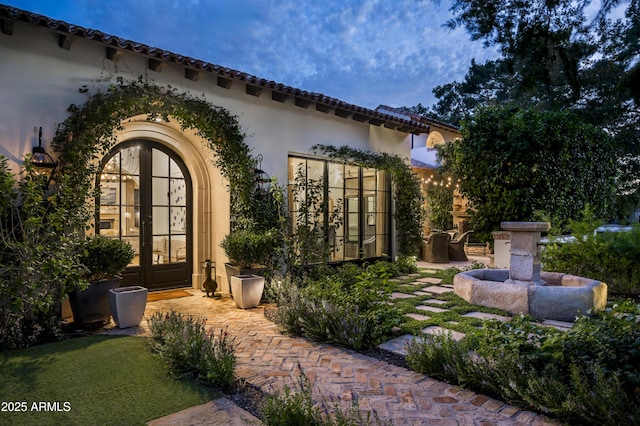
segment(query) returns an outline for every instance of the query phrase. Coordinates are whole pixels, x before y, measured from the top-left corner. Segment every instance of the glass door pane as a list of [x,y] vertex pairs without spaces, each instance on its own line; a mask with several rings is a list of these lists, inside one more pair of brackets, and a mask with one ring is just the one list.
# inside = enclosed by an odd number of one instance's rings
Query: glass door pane
[[135,255],[129,266],[139,265],[140,257],[140,146],[131,146],[115,153],[105,165],[100,175],[99,183],[101,191],[99,213],[99,222],[100,234],[112,238],[120,238],[130,243],[134,250]]
[[152,218],[153,252],[154,264],[165,264],[186,262],[187,220],[187,199],[186,180],[178,164],[165,153],[155,148],[152,151]]

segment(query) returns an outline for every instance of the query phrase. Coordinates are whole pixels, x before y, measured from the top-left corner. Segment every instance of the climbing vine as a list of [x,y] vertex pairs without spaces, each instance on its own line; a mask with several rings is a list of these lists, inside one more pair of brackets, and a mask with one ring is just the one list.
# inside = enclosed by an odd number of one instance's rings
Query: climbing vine
[[392,175],[393,195],[395,202],[394,215],[399,242],[399,252],[403,255],[411,255],[416,253],[422,241],[423,234],[422,225],[425,219],[425,213],[423,205],[424,201],[419,180],[405,161],[396,155],[385,153],[366,151],[346,146],[339,147],[324,145],[316,145],[312,147],[313,151],[335,159],[353,163],[365,167],[388,171]]
[[59,125],[52,143],[53,147],[60,155],[59,179],[57,183],[58,192],[65,195],[60,201],[67,203],[70,208],[82,213],[85,220],[89,219],[92,213],[88,202],[95,194],[93,184],[99,170],[98,162],[116,143],[115,131],[122,130],[125,120],[144,113],[150,121],[158,119],[169,121],[170,117],[177,120],[183,130],[192,129],[204,140],[206,145],[216,154],[214,164],[228,180],[231,194],[231,221],[237,229],[251,227],[260,219],[259,209],[254,201],[256,159],[250,155],[250,149],[244,141],[245,136],[236,117],[223,108],[212,104],[202,97],[195,97],[188,93],[183,93],[170,86],[159,86],[141,77],[133,81],[125,81],[121,78],[104,89],[99,89],[93,93],[87,86],[79,90],[90,97],[83,106],[71,105],[68,110],[71,115]]

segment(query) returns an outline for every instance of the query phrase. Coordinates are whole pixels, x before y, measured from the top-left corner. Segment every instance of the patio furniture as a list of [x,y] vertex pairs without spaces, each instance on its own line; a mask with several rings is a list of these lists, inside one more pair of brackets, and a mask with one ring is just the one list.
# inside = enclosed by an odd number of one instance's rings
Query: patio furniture
[[436,263],[445,263],[449,262],[448,249],[448,244],[451,238],[449,234],[445,232],[437,232],[429,235],[426,240],[423,247],[423,260],[427,262]]
[[459,235],[459,231],[456,229],[452,229],[444,231],[449,234],[452,240],[456,239]]
[[465,252],[465,245],[468,239],[473,233],[473,231],[466,231],[460,235],[457,239],[448,242],[448,256],[450,260],[457,261],[464,261],[468,260],[467,256]]

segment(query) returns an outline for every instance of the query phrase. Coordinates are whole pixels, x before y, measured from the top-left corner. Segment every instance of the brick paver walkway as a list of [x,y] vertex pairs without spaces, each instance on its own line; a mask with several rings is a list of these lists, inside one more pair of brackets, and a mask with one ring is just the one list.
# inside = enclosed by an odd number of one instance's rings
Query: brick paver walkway
[[[340,403],[347,407],[355,395],[358,399],[361,410],[374,410],[382,421],[390,420],[396,425],[540,425],[553,423],[544,416],[512,406],[498,400],[432,379],[424,375],[342,348],[311,342],[304,339],[284,336],[278,332],[275,325],[264,317],[264,307],[248,310],[238,309],[230,298],[215,300],[203,297],[200,291],[190,290],[193,296],[148,303],[146,317],[158,311],[165,312],[173,309],[180,312],[207,318],[207,324],[212,327],[226,327],[236,340],[237,375],[268,393],[278,392],[286,385],[295,386],[300,367],[312,383],[314,399]],[[131,334],[132,330],[115,330],[111,333]],[[146,333],[146,324],[144,320],[139,333]]]

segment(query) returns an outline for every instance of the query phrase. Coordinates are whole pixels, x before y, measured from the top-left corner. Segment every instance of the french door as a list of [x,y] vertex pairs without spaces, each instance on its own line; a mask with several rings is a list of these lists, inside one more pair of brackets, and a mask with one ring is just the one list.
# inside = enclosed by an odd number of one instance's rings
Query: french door
[[151,290],[156,290],[191,286],[192,242],[191,181],[186,167],[177,154],[161,144],[146,140],[136,140],[120,144],[104,158],[98,184],[101,191],[98,203],[97,222],[100,234],[128,241],[134,249],[135,257],[123,275],[123,285],[141,285]]

